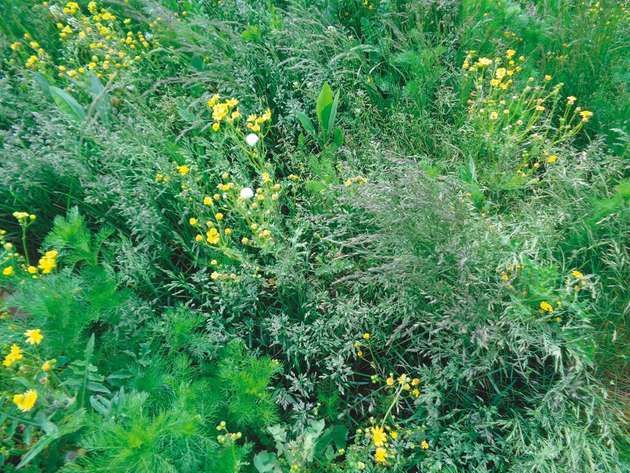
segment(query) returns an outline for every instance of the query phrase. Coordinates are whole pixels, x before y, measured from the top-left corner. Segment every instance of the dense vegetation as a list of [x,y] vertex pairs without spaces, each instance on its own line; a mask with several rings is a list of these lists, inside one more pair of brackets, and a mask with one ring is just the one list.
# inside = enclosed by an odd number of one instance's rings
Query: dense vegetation
[[581,473],[629,471],[630,313],[629,4],[618,0],[255,0],[0,0],[0,390],[0,470],[4,472],[210,473],[473,472]]

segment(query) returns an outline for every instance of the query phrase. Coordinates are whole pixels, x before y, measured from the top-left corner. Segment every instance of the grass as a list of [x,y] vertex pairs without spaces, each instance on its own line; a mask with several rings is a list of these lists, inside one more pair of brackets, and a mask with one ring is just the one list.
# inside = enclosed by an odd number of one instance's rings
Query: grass
[[630,265],[630,170],[628,158],[628,4],[614,1],[464,0],[169,1],[165,0],[0,1],[0,244],[0,405],[0,470],[10,472],[354,473],[359,472],[626,472],[630,466],[628,333]]

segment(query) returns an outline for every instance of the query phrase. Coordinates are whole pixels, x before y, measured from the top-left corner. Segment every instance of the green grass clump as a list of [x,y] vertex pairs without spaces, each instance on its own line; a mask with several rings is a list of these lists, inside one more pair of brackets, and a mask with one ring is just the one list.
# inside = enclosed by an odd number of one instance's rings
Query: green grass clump
[[450,472],[620,473],[630,470],[629,411],[630,168],[628,164],[628,4],[613,1],[461,0],[172,1],[168,0],[0,1],[0,360],[0,470],[8,472],[146,472],[271,473]]

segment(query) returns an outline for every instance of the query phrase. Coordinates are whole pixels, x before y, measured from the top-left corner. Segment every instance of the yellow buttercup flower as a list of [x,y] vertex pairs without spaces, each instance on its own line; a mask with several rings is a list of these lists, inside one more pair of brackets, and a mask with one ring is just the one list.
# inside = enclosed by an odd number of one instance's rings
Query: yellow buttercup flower
[[42,370],[46,372],[50,371],[54,366],[57,360],[53,359],[52,360],[48,360],[43,363],[41,367]]
[[220,240],[220,235],[218,231],[214,228],[210,228],[212,229],[208,230],[206,235],[207,237],[207,242],[212,245],[216,245]]
[[552,313],[554,310],[553,306],[549,303],[545,301],[542,301],[539,306],[540,308],[543,312]]
[[38,398],[37,391],[31,389],[22,394],[17,394],[13,396],[13,401],[21,412],[26,412],[30,411],[34,406]]
[[40,259],[38,263],[38,267],[42,272],[44,274],[48,274],[52,272],[56,268],[57,264],[56,259],[59,253],[55,250],[50,250],[45,253]]
[[388,457],[387,450],[384,448],[380,447],[375,450],[374,458],[377,463],[383,464],[387,462],[387,455]]
[[373,444],[378,447],[385,445],[387,441],[387,434],[383,429],[382,427],[371,427],[372,439]]
[[186,175],[190,172],[190,168],[189,167],[185,165],[182,165],[177,167],[177,172],[181,175]]
[[14,275],[15,271],[13,266],[6,266],[2,271],[3,276],[9,277]]
[[10,367],[16,362],[23,359],[22,352],[20,348],[17,344],[12,344],[10,351],[5,357],[2,364],[6,367]]
[[26,339],[26,343],[33,345],[39,345],[42,341],[44,337],[42,334],[40,329],[30,329],[32,330],[28,330],[23,334],[27,337]]
[[425,450],[429,448],[429,443],[425,440],[424,439],[421,443],[421,448]]
[[577,279],[582,279],[584,278],[584,274],[581,272],[577,270],[573,270],[571,273],[572,276]]

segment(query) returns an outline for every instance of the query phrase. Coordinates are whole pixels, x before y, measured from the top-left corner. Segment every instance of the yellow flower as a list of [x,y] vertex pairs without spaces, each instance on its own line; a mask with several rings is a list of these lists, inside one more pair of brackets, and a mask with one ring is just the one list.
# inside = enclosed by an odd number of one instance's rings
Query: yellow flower
[[23,359],[22,351],[18,345],[12,344],[10,351],[5,357],[2,364],[6,367],[10,367],[16,362]]
[[193,226],[197,225],[198,223],[198,219],[193,217],[192,216],[189,220],[189,224]]
[[397,431],[391,431],[390,435],[393,440],[396,440],[398,438],[398,434]]
[[548,164],[552,164],[556,162],[558,158],[558,156],[554,154],[552,154],[548,156],[546,160]]
[[429,449],[429,443],[425,440],[423,440],[420,445],[422,449],[427,450],[425,449]]
[[220,240],[220,235],[218,231],[214,228],[209,229],[206,234],[207,238],[207,242],[212,245],[216,245]]
[[418,388],[415,388],[414,390],[413,388],[412,395],[417,398],[420,396],[420,390]]
[[372,427],[371,430],[372,436],[372,440],[375,446],[379,447],[384,445],[387,441],[387,434],[383,429],[382,427]]
[[18,40],[10,45],[10,48],[14,51],[15,51],[21,47],[23,45]]
[[34,406],[38,398],[37,391],[31,389],[22,394],[17,394],[13,396],[13,401],[21,412],[26,412],[30,411]]
[[491,59],[484,57],[483,57],[479,59],[477,63],[478,67],[485,67],[491,65],[493,61]]
[[207,206],[213,205],[212,204],[212,198],[208,196],[205,196],[203,200],[203,204]]
[[190,172],[190,168],[189,167],[185,165],[182,165],[177,167],[177,172],[181,175],[186,175]]
[[575,96],[570,96],[566,98],[568,99],[567,100],[568,104],[572,105],[577,99]]
[[418,378],[413,378],[411,382],[412,385],[415,386],[419,385],[420,383],[420,379]]
[[584,278],[584,274],[581,272],[577,270],[573,270],[571,273],[571,275],[577,279],[581,279]]
[[30,329],[32,330],[28,330],[23,334],[27,337],[26,339],[26,343],[33,345],[39,345],[43,339],[44,338],[42,334],[40,329]]
[[27,269],[28,273],[32,274],[36,274],[38,270],[37,271],[37,267],[30,265],[32,266],[28,266]]
[[495,111],[494,111],[490,113],[490,119],[493,120],[497,120],[498,118],[498,113]]
[[540,308],[543,312],[552,313],[554,310],[553,306],[549,303],[545,301],[542,301],[539,306]]
[[509,59],[513,57],[516,53],[516,51],[512,49],[508,49],[506,52],[506,57]]
[[220,100],[220,96],[218,94],[214,94],[208,101],[207,104],[210,108],[214,107],[219,100]]
[[43,363],[41,367],[42,370],[46,372],[50,371],[54,366],[57,360],[53,359],[52,360],[48,360]]
[[365,340],[369,340],[370,338],[370,333],[366,332],[364,334],[363,332],[362,338]]
[[545,75],[544,78],[545,81],[549,81],[552,80],[552,76],[550,75]]
[[14,275],[15,271],[13,266],[6,266],[2,271],[3,276],[9,277]]
[[222,213],[219,212],[215,214],[215,217],[217,221],[219,221],[223,220],[224,216]]
[[389,386],[393,386],[394,382],[394,379],[392,375],[390,373],[390,375],[386,380],[386,384]]
[[57,264],[56,265],[56,260],[58,253],[54,250],[50,250],[45,253],[38,262],[38,266],[41,270],[43,274],[48,274],[52,272],[56,268]]
[[387,459],[387,451],[385,448],[379,447],[380,448],[376,448],[374,456],[376,462],[382,464],[386,463]]
[[219,122],[223,120],[226,116],[229,111],[229,108],[227,103],[220,103],[213,106],[213,110],[212,117],[215,121],[215,122]]
[[582,117],[582,121],[586,122],[593,116],[593,112],[586,110],[580,112],[580,116]]
[[495,75],[498,80],[502,79],[506,76],[507,72],[507,70],[506,69],[501,67],[496,70]]
[[214,122],[212,125],[212,130],[215,131],[215,132],[220,130],[220,123],[218,122]]
[[201,234],[197,234],[195,237],[195,241],[200,242],[203,240],[203,236]]

